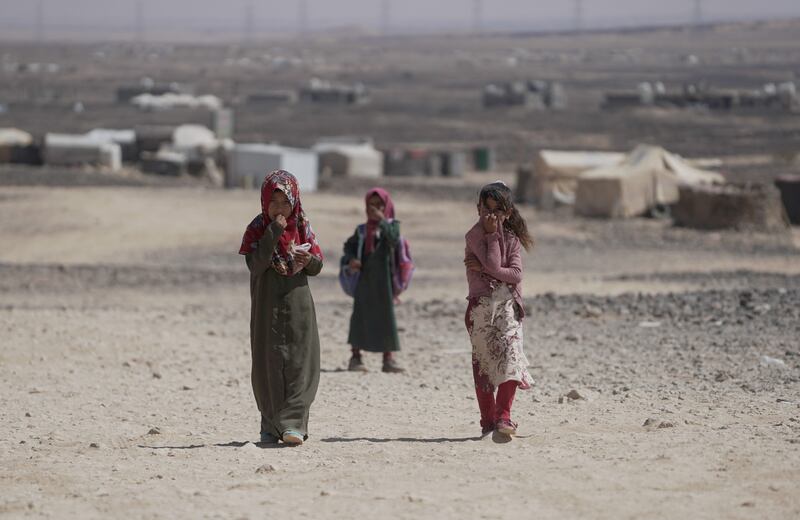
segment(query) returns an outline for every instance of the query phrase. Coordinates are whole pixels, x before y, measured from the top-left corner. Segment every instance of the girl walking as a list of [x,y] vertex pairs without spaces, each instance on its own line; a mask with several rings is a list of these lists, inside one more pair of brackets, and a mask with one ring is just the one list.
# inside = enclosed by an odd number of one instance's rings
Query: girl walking
[[256,402],[261,415],[261,443],[276,443],[280,440],[287,444],[300,445],[307,439],[309,410],[316,394],[320,375],[320,349],[314,304],[306,276],[316,276],[322,269],[323,255],[301,204],[297,179],[290,173],[279,169],[268,175],[262,184],[261,197],[262,212],[247,226],[239,253],[244,255],[250,274],[251,314],[250,328],[252,361],[251,379]]
[[352,348],[352,355],[347,368],[352,371],[367,371],[361,356],[362,351],[383,353],[382,372],[399,373],[406,371],[397,362],[394,355],[400,348],[394,310],[395,284],[393,274],[399,269],[404,269],[400,284],[407,284],[411,271],[397,264],[395,256],[396,247],[404,247],[400,235],[400,222],[394,219],[394,204],[388,192],[380,188],[373,188],[365,195],[367,223],[358,227],[355,232],[345,243],[342,262],[352,271],[361,271],[355,291],[353,311],[351,316],[348,342]]
[[526,223],[513,204],[511,191],[504,183],[497,181],[481,188],[478,203],[479,220],[466,235],[465,261],[469,291],[465,320],[472,346],[472,361],[475,389],[481,417],[482,435],[496,431],[508,435],[516,435],[517,425],[511,418],[511,409],[517,388],[529,389],[533,381],[527,369],[528,362],[523,351],[523,334],[521,321],[524,316],[524,308],[520,290],[522,279],[521,247],[529,251],[533,244]]

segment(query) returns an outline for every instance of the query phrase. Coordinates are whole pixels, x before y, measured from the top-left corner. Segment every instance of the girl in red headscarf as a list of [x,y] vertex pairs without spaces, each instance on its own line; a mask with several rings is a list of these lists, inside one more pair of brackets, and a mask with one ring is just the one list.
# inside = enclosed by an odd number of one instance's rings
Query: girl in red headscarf
[[279,169],[266,176],[261,189],[262,211],[246,229],[239,253],[244,255],[250,272],[251,322],[252,386],[261,417],[261,442],[300,445],[307,439],[309,410],[317,392],[320,370],[320,349],[314,304],[306,276],[316,276],[322,269],[323,255],[302,206],[296,178],[288,172]]
[[[365,196],[367,223],[359,226],[344,246],[343,264],[351,270],[361,272],[355,290],[353,312],[351,317],[348,341],[352,348],[352,354],[348,368],[352,371],[367,371],[361,355],[362,351],[383,353],[383,372],[392,373],[405,372],[397,362],[394,355],[400,348],[394,309],[394,300],[398,291],[397,274],[400,267],[397,252],[407,247],[400,235],[400,222],[394,219],[394,205],[388,192],[380,188],[372,188]],[[405,273],[410,278],[410,269]],[[403,283],[409,283],[407,277]]]

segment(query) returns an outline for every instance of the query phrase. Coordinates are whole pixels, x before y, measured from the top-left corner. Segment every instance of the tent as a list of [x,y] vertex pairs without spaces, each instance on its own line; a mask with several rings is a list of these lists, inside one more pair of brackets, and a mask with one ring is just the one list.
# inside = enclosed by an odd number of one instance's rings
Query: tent
[[317,154],[310,150],[290,148],[272,144],[236,144],[229,150],[227,159],[228,167],[226,182],[227,188],[259,188],[266,174],[274,170],[282,169],[291,172],[298,180],[300,188],[303,192],[312,192],[317,190],[318,184],[318,161]]
[[33,138],[31,134],[27,132],[14,128],[0,128],[0,146],[30,146],[33,142]]
[[556,202],[572,204],[574,200],[578,177],[581,173],[595,168],[618,165],[625,159],[625,154],[612,152],[569,151],[541,150],[536,154],[532,179],[526,179],[518,188],[518,198],[548,208],[553,207]]
[[120,130],[116,129],[97,128],[90,131],[86,135],[91,138],[110,143],[114,143],[120,146],[122,154],[122,160],[125,162],[134,162],[138,160],[139,156],[139,150],[137,144],[137,139],[136,132],[132,129],[124,129]]
[[108,168],[113,171],[120,170],[122,157],[120,145],[86,135],[76,135],[49,133],[45,135],[44,146],[44,164],[49,165],[66,166],[85,165],[85,164]]
[[0,128],[0,163],[23,163],[28,164],[35,163],[35,156],[39,155],[38,151],[38,147],[34,146],[32,135],[16,128]]
[[660,147],[643,145],[633,150],[620,164],[596,168],[580,174],[578,180],[575,201],[575,213],[583,216],[611,218],[616,217],[629,217],[642,214],[658,205],[671,205],[679,200],[679,185],[707,185],[724,183],[724,179],[720,174],[695,168],[676,155],[670,153]]
[[320,171],[329,170],[333,176],[346,176],[375,178],[383,175],[383,153],[374,148],[371,142],[359,143],[350,143],[331,141],[320,141],[312,149],[318,154]]

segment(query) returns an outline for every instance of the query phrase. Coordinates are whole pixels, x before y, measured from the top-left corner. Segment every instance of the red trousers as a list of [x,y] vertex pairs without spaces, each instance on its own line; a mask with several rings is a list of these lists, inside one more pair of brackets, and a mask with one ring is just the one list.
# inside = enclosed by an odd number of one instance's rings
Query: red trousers
[[486,431],[493,429],[496,422],[501,419],[510,421],[511,417],[511,409],[517,388],[519,384],[517,381],[508,381],[502,384],[497,387],[496,396],[494,391],[486,389],[485,378],[479,375],[479,368],[477,364],[473,363],[473,372],[475,383],[476,395],[481,415],[480,423],[483,430]]
[[[478,365],[473,362],[473,372],[476,394],[481,416],[480,424],[484,432],[492,430],[499,419],[510,420],[511,416],[511,409],[517,388],[519,384],[516,380],[503,383],[497,387],[496,396],[494,389],[485,375],[481,376]],[[473,326],[469,313],[477,301],[470,300],[465,317],[465,324],[467,329],[470,334]]]

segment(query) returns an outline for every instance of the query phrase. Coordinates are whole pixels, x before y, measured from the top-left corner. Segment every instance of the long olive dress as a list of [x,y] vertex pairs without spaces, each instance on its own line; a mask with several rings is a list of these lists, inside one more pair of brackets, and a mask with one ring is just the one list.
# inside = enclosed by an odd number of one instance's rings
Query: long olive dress
[[280,437],[285,430],[294,430],[307,437],[309,412],[318,387],[320,372],[320,346],[314,304],[306,275],[315,276],[322,270],[322,262],[314,257],[304,270],[293,276],[281,276],[271,266],[272,256],[282,231],[274,221],[266,229],[255,250],[245,256],[250,273],[251,317],[252,385],[261,418],[261,431]]
[[[351,318],[348,342],[354,348],[371,352],[391,352],[400,350],[394,308],[391,275],[394,261],[393,257],[400,235],[400,222],[383,220],[379,225],[379,231],[374,250],[370,253],[363,253],[361,260],[362,264],[361,273],[354,297],[353,312]],[[359,233],[357,228],[355,233],[347,241],[344,246],[345,262],[358,256]]]

